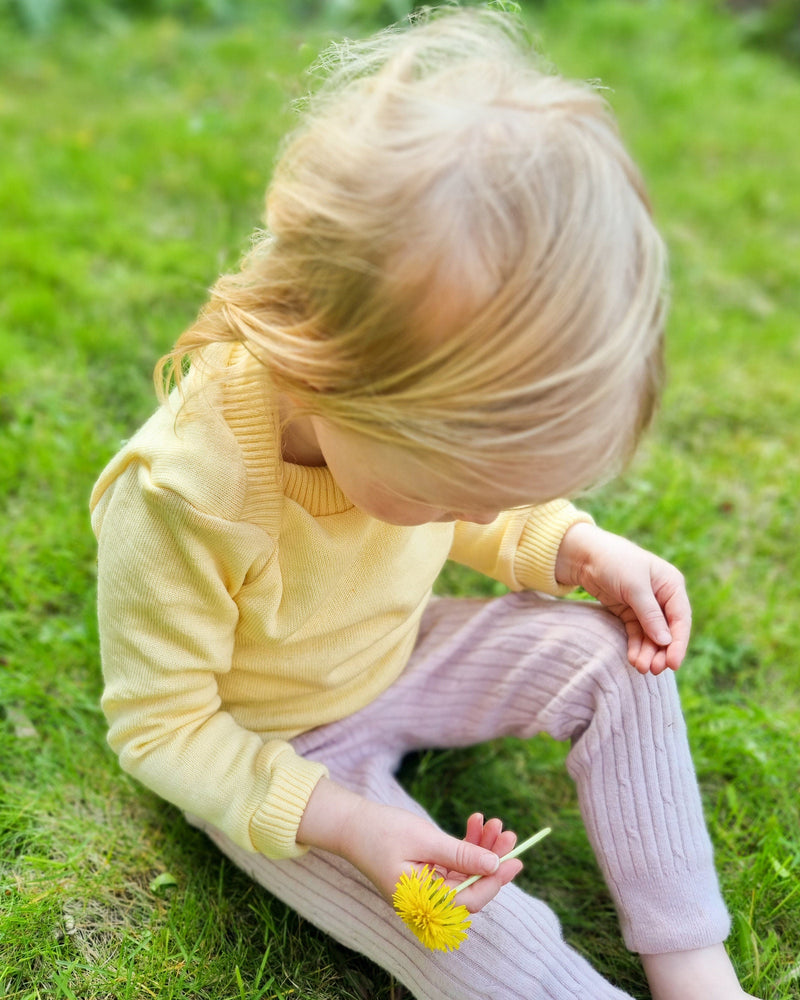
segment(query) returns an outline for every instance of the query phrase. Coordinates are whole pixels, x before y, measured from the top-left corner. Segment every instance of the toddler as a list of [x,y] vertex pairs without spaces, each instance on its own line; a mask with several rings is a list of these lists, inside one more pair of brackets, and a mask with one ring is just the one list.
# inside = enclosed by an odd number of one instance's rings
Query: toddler
[[[421,1000],[621,1000],[624,996],[563,941],[553,912],[511,884],[522,863],[500,860],[516,839],[498,820],[472,814],[462,840],[442,832],[393,776],[407,752],[545,732],[572,745],[567,761],[591,841],[618,910],[626,946],[639,953],[656,1000],[725,1000],[744,996],[722,944],[730,922],[719,891],[674,681],[688,644],[691,614],[681,575],[665,561],[598,527],[566,499],[616,472],[629,457],[653,412],[660,389],[665,259],[641,180],[598,93],[540,69],[512,15],[455,9],[329,51],[322,61],[328,73],[279,157],[267,201],[267,223],[237,273],[219,278],[207,307],[156,370],[163,405],[104,470],[90,501],[99,547],[99,614],[109,739],[124,769],[179,808],[256,881],[342,943],[379,963]],[[474,873],[486,876],[458,896],[475,915],[468,938],[456,953],[427,951],[395,915],[389,899],[402,872],[427,863],[454,885]],[[511,593],[495,600],[431,598],[432,585],[448,557],[505,583]],[[597,603],[556,600],[580,584]]]

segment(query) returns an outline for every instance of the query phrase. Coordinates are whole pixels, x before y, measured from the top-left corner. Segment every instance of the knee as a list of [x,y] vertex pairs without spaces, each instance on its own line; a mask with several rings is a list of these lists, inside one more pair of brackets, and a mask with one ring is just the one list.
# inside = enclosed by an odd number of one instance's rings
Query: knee
[[578,611],[570,613],[569,641],[573,673],[565,692],[574,703],[583,723],[571,736],[575,738],[593,720],[604,717],[615,726],[623,726],[640,716],[663,717],[668,724],[682,717],[674,673],[668,669],[659,675],[641,674],[628,661],[628,640],[624,625],[616,616],[595,604],[572,602],[578,605]]
[[627,660],[627,644],[623,643],[622,654],[616,657],[598,656],[587,662],[586,681],[584,696],[590,703],[591,723],[598,736],[604,738],[643,740],[656,745],[656,749],[665,742],[669,733],[682,731],[684,726],[679,697],[674,673],[669,669],[658,675],[639,673]]
[[632,669],[627,657],[628,639],[624,624],[619,618],[595,602],[565,601],[561,605],[564,616],[562,627],[568,658],[575,674],[585,677],[587,683],[596,686],[599,692],[610,691],[623,675],[627,675]]

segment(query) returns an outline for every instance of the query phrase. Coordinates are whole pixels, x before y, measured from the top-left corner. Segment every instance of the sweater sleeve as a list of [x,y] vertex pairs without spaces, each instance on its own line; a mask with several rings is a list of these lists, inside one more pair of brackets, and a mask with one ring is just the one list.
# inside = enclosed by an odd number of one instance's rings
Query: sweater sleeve
[[93,526],[99,539],[98,576],[98,610],[105,689],[102,704],[110,726],[108,739],[123,768],[160,796],[218,826],[241,847],[276,858],[296,856],[305,852],[295,841],[297,828],[311,792],[326,768],[298,756],[287,741],[265,740],[241,726],[222,708],[216,678],[230,670],[238,613],[235,597],[241,587],[268,563],[273,545],[261,527],[200,512],[178,494],[155,484],[145,463],[132,463],[99,500],[93,512]]
[[579,522],[593,523],[591,516],[578,510],[568,500],[555,500],[542,505],[505,512],[489,525],[482,525],[457,521],[450,558],[503,583],[513,590],[535,590],[558,596],[568,593],[574,588],[560,585],[555,578],[555,564],[561,541],[569,528]]

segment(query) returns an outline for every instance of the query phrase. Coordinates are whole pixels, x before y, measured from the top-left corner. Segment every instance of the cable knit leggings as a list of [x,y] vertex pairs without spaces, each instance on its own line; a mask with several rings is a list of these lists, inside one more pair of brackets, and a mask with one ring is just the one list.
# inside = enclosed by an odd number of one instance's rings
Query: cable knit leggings
[[[393,777],[404,754],[417,748],[467,746],[503,735],[529,737],[542,732],[572,743],[566,766],[576,783],[584,824],[617,907],[627,947],[641,953],[675,951],[715,944],[725,939],[730,923],[718,887],[673,674],[641,676],[627,664],[625,635],[616,619],[595,605],[514,593],[494,600],[436,598],[426,612],[415,651],[402,677],[376,701],[349,718],[303,734],[293,742],[300,753],[328,765],[332,778],[372,799],[422,812]],[[314,850],[298,860],[274,862],[236,847],[222,833],[191,817],[238,866],[320,929],[384,967],[419,1000],[617,1000],[628,996],[604,980],[562,939],[557,918],[545,904],[510,884],[474,918],[469,936],[457,952],[428,952],[406,929],[390,906],[360,874],[340,858]]]

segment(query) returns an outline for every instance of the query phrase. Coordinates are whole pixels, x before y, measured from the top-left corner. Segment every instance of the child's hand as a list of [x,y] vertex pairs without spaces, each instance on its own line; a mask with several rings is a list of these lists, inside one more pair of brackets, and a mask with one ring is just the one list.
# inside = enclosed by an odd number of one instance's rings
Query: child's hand
[[465,839],[460,840],[445,833],[427,819],[404,809],[381,805],[364,799],[326,779],[322,779],[312,795],[300,826],[297,840],[331,850],[348,860],[373,882],[384,897],[390,902],[401,873],[413,869],[421,869],[427,864],[444,877],[448,885],[455,886],[472,874],[485,876],[458,895],[457,900],[472,912],[478,911],[495,896],[502,886],[511,881],[523,867],[519,859],[512,859],[498,866],[498,859],[514,847],[516,836],[512,831],[503,831],[501,821],[495,818],[485,822],[479,813],[469,817]]
[[516,841],[516,834],[502,830],[501,820],[493,819],[485,823],[481,814],[473,814],[468,821],[466,838],[460,840],[443,832],[428,820],[406,810],[366,803],[358,813],[358,829],[352,837],[345,856],[373,882],[386,899],[390,901],[401,874],[411,869],[421,870],[425,865],[432,867],[453,888],[470,875],[479,874],[485,876],[458,895],[458,903],[475,913],[493,898],[497,892],[521,870],[521,862],[513,859],[497,867],[498,858],[512,849]]
[[561,583],[581,586],[624,622],[628,637],[628,659],[639,672],[659,674],[666,668],[677,670],[686,654],[691,627],[691,609],[683,577],[674,566],[623,538],[586,523],[578,523],[568,530],[561,543],[556,564],[556,578]]

